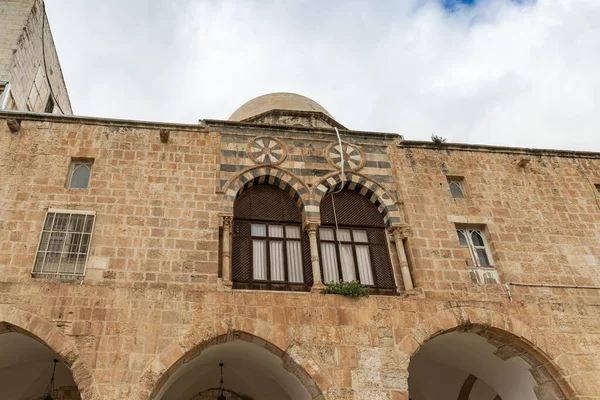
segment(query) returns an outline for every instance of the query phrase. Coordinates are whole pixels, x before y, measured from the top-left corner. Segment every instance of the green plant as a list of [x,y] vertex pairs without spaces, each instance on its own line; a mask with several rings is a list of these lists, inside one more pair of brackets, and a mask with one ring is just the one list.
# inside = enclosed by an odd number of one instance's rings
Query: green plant
[[436,145],[440,145],[440,146],[446,143],[446,139],[440,136],[438,136],[434,134],[432,134],[431,138],[432,142],[436,144]]
[[323,294],[337,294],[345,296],[354,298],[367,297],[369,296],[369,292],[368,288],[361,285],[359,281],[350,281],[346,282],[344,281],[336,282],[332,282],[328,283],[325,288],[320,292]]

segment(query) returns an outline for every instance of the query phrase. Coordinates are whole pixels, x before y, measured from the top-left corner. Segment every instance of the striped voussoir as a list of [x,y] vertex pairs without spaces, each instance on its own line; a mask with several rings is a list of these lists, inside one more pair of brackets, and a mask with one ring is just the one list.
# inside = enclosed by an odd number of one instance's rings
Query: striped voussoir
[[[398,206],[390,194],[381,186],[377,183],[361,175],[353,173],[345,173],[346,177],[343,188],[354,191],[364,196],[368,199],[376,206],[383,217],[387,228],[402,222]],[[318,205],[325,196],[334,190],[340,189],[341,183],[341,174],[335,174],[326,177],[313,187],[312,192],[311,201]],[[312,216],[307,212],[308,217]]]
[[233,212],[233,206],[236,198],[245,190],[255,185],[262,184],[268,184],[278,187],[288,193],[295,202],[304,217],[305,215],[305,206],[309,195],[309,191],[305,184],[288,172],[282,169],[272,166],[257,166],[246,170],[233,177],[224,187],[225,194],[223,212]]

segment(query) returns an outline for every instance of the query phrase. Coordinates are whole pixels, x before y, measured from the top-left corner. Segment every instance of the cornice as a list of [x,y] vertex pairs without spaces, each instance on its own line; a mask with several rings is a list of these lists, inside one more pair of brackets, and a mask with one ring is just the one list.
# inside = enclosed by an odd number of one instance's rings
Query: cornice
[[22,121],[48,122],[73,124],[96,125],[111,127],[127,127],[149,129],[167,129],[181,131],[193,131],[207,133],[207,128],[197,124],[188,124],[133,120],[104,118],[96,117],[54,114],[17,111],[3,110],[0,113],[0,118],[5,119],[14,119]]

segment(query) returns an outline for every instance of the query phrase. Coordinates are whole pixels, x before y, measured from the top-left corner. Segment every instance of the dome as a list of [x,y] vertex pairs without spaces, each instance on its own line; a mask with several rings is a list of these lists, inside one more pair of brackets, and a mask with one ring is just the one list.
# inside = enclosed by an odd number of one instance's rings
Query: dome
[[316,102],[306,97],[293,93],[287,93],[282,92],[267,94],[257,97],[247,102],[237,109],[229,118],[230,121],[242,121],[271,110],[288,110],[301,111],[320,112],[333,119],[333,117],[320,105]]

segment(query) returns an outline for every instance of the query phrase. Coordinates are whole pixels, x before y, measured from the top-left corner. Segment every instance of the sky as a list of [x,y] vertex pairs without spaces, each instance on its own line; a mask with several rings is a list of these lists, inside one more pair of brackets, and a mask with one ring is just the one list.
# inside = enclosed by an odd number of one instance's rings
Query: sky
[[409,140],[429,140],[432,134],[457,142],[512,146],[600,151],[600,0],[434,0],[370,1],[346,0],[108,0],[98,1],[46,0],[46,8],[75,115],[195,124],[200,119],[227,119],[237,108],[250,99],[269,92],[295,92],[311,98],[327,109],[336,120],[350,129],[399,133]]

